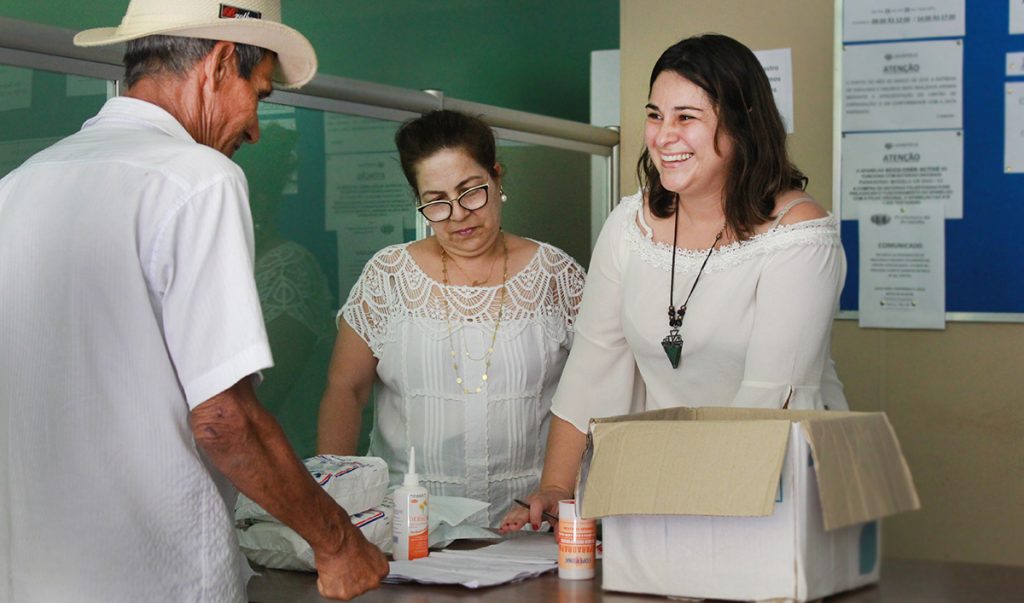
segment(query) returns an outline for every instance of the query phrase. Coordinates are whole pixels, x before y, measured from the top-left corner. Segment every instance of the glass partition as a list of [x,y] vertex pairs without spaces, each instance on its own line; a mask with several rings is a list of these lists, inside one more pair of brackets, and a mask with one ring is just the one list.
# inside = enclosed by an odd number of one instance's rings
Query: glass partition
[[[265,372],[259,395],[262,403],[279,419],[300,457],[315,453],[317,415],[336,332],[334,318],[369,258],[385,246],[410,241],[430,233],[415,209],[415,198],[402,173],[393,139],[399,122],[263,102],[260,108],[261,142],[245,146],[234,155],[249,181],[256,240],[256,277],[268,335],[274,353],[275,367]],[[591,186],[592,158],[591,154],[499,139],[498,158],[507,171],[502,184],[510,200],[503,206],[503,224],[508,232],[556,245],[586,265],[591,247]],[[369,403],[364,417],[360,450],[366,450],[373,406]]]
[[[370,257],[383,247],[426,236],[430,230],[415,210],[415,199],[402,174],[393,140],[399,122],[442,101],[423,93],[328,77],[320,83],[322,96],[275,91],[273,103],[260,103],[261,142],[241,148],[234,158],[245,172],[249,183],[256,247],[255,274],[275,363],[257,392],[263,404],[279,419],[300,458],[314,454],[319,403],[323,391],[336,332],[334,317]],[[611,207],[609,140],[599,132],[584,132],[590,126],[474,105],[462,110],[500,121],[498,160],[507,170],[502,184],[510,200],[503,207],[503,225],[509,232],[558,246],[586,266],[596,233]],[[9,50],[0,45],[0,61],[19,66],[0,65],[0,178],[40,150],[77,131],[116,91],[116,81],[105,79],[118,70],[104,63],[68,56]],[[364,416],[360,451],[365,451],[373,411],[370,403]],[[91,77],[54,72],[50,69],[86,74]],[[68,43],[70,36],[59,36],[58,45]],[[331,95],[350,94],[347,101]]]
[[[277,417],[300,457],[315,455],[317,414],[336,333],[335,316],[368,259],[382,247],[415,239],[417,214],[399,165],[393,142],[396,122],[263,102],[260,107],[261,138],[258,144],[245,146],[233,157],[245,172],[249,183],[256,247],[255,276],[276,366],[266,371],[258,393],[263,404]],[[372,404],[368,408],[359,449],[366,449]]]
[[80,129],[84,121],[93,116],[113,92],[113,82],[100,79],[69,75],[34,69],[0,65],[0,178],[13,170],[32,155]]

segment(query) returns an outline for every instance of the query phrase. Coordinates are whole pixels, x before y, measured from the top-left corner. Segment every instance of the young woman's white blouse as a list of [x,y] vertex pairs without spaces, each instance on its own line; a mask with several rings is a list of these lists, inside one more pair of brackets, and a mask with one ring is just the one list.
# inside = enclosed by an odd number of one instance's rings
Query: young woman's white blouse
[[[847,404],[829,352],[831,326],[846,268],[836,219],[832,216],[775,227],[746,241],[726,245],[713,252],[691,298],[680,331],[684,343],[679,367],[673,369],[660,343],[667,334],[672,246],[655,242],[642,214],[642,194],[625,197],[604,225],[593,253],[576,328],[575,343],[552,404],[552,412],[585,432],[591,418],[678,406],[723,406],[780,408],[788,401],[791,409],[847,409]],[[675,305],[681,306],[709,250],[678,250],[676,258]]]
[[[398,483],[408,467],[408,446],[416,446],[417,471],[423,484],[432,494],[467,497],[492,503],[488,511],[469,518],[475,524],[496,526],[517,497],[524,497],[537,487],[543,462],[551,399],[573,340],[573,328],[583,289],[584,271],[569,255],[542,242],[527,266],[509,278],[486,382],[481,381],[498,314],[501,287],[445,286],[426,275],[408,252],[408,244],[386,247],[370,260],[339,314],[364,340],[378,360],[374,422],[369,454],[384,458],[389,464],[392,483]],[[452,347],[457,353],[459,375],[472,392],[479,384],[481,393],[464,393],[452,365]]]

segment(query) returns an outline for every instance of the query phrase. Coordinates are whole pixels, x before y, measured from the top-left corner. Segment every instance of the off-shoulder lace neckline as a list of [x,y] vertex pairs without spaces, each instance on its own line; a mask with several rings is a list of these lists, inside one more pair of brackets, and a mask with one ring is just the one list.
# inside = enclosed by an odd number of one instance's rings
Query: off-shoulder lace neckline
[[[830,211],[827,216],[802,221],[789,224],[779,224],[763,232],[741,241],[735,241],[717,248],[713,255],[721,257],[751,246],[757,246],[762,242],[784,233],[808,229],[815,229],[834,226],[835,222],[834,216]],[[634,234],[651,245],[655,250],[671,253],[673,248],[671,244],[657,241],[653,239],[653,229],[647,224],[643,214],[643,200],[642,191],[637,193],[623,200],[622,204],[627,204],[627,216],[630,228]],[[703,259],[710,248],[697,249],[678,247],[676,252],[682,257]]]

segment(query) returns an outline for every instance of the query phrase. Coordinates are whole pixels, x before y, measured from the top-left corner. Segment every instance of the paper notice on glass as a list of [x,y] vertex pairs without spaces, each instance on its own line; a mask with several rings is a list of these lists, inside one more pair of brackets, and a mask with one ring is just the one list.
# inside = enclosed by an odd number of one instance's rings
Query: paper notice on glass
[[843,52],[843,131],[934,129],[962,129],[962,98],[963,48],[959,40],[948,41],[874,44],[845,46]]
[[376,252],[389,245],[401,243],[405,240],[403,234],[403,214],[384,213],[371,216],[354,214],[342,215],[344,219],[333,227],[337,232],[339,299],[343,303],[348,297],[350,291],[358,279],[365,265]]
[[763,67],[771,85],[776,105],[782,117],[787,133],[794,133],[793,82],[791,48],[769,50],[755,51],[754,53]]
[[843,2],[843,41],[860,41],[965,36],[965,0],[858,0],[854,2]]
[[867,202],[860,205],[859,234],[859,323],[861,327],[945,329],[945,235],[944,204],[937,202],[903,203],[883,202]]
[[4,111],[28,108],[32,103],[32,71],[28,69],[4,66],[0,64],[0,111]]
[[325,157],[325,224],[328,229],[332,229],[354,217],[371,217],[393,213],[406,213],[415,218],[415,199],[399,167],[397,152],[339,154]]
[[1006,83],[1005,108],[1005,130],[1004,134],[1005,146],[1005,173],[1024,173],[1024,82]]
[[859,134],[844,134],[842,141],[842,219],[857,219],[860,215],[859,207],[862,203],[882,201],[939,201],[945,205],[945,218],[963,218],[963,137],[961,131],[931,131],[927,132],[898,132]]
[[113,82],[101,79],[90,77],[71,75],[67,75],[65,85],[65,93],[67,97],[92,96],[113,96]]
[[1024,0],[1009,0],[1009,34],[1020,34],[1024,33]]
[[325,113],[324,118],[324,131],[325,153],[329,155],[357,152],[369,152],[394,151],[394,136],[398,123],[378,119],[335,113]]

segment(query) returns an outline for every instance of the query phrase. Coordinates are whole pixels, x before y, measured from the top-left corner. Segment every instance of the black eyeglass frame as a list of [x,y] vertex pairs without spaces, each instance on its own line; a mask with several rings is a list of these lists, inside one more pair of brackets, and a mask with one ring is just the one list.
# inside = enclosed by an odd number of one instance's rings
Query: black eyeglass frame
[[[427,221],[435,223],[450,220],[454,208],[454,204],[457,203],[464,209],[470,212],[478,210],[486,206],[489,201],[489,183],[485,183],[465,190],[454,200],[441,199],[420,205],[416,209]],[[483,203],[476,207],[472,208],[467,207],[462,203],[463,197],[482,189],[485,193]],[[439,205],[444,204],[448,206],[448,212],[445,218],[439,219],[431,219],[426,215],[424,210],[430,207]]]

